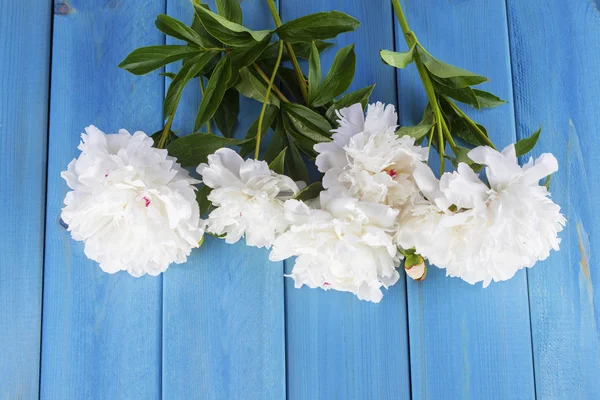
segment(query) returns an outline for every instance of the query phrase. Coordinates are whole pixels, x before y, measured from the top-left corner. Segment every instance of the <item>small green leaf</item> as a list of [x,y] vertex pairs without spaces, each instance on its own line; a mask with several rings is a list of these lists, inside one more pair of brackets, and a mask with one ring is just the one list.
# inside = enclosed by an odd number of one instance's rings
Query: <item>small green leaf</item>
[[479,103],[482,108],[493,108],[503,104],[508,103],[504,100],[503,100],[491,93],[483,90],[473,89],[473,91],[478,100]]
[[303,189],[297,193],[293,198],[297,200],[306,201],[315,198],[319,196],[320,192],[324,190],[321,182],[314,182]]
[[314,111],[302,105],[293,103],[282,103],[282,109],[288,118],[294,130],[298,133],[310,139],[315,142],[319,142],[330,141],[330,133],[331,127],[325,118]]
[[285,147],[286,135],[283,129],[282,124],[280,119],[274,122],[275,125],[274,134],[264,154],[263,159],[268,162],[272,162],[277,156]]
[[396,133],[399,137],[408,136],[417,140],[423,137],[429,133],[431,129],[434,125],[433,123],[424,123],[422,122],[415,126],[407,126],[399,128]]
[[239,93],[234,89],[228,89],[225,93],[222,101],[214,115],[214,119],[218,129],[226,137],[232,137],[235,125],[236,125],[239,111]]
[[232,22],[221,16],[212,12],[206,8],[194,3],[195,12],[204,27],[209,34],[221,42],[234,47],[243,47],[250,46],[264,39],[273,32],[267,30],[257,31],[250,30],[239,24]]
[[[253,152],[256,144],[254,139],[257,135],[259,117],[258,116],[250,127],[247,132],[245,138],[251,140],[241,146],[240,153],[241,157],[245,157]],[[272,124],[279,111],[276,107],[272,106],[268,106],[265,112],[263,119],[262,129],[261,136],[261,140],[265,138],[265,135],[267,131]]]
[[196,131],[210,119],[216,111],[222,101],[228,86],[227,85],[232,73],[231,61],[229,56],[227,56],[222,58],[213,70],[202,98],[196,118],[195,122],[194,131]]
[[337,124],[337,117],[335,111],[340,109],[345,108],[357,103],[361,103],[363,110],[365,109],[368,103],[371,94],[376,84],[373,85],[363,88],[357,90],[353,92],[348,93],[339,99],[334,101],[332,105],[328,109],[325,115],[329,122],[333,124]]
[[[251,98],[260,102],[263,103],[266,95],[267,86],[246,67],[244,67],[239,72],[239,79],[235,86],[239,93],[246,97]],[[280,105],[277,96],[271,94],[268,99],[268,103],[277,107]]]
[[155,24],[160,31],[168,35],[195,45],[202,47],[204,44],[203,38],[195,31],[180,21],[164,14],[159,14],[156,19]]
[[[449,129],[452,135],[460,138],[466,142],[475,146],[487,145],[487,144],[473,126],[465,120],[462,116],[457,114],[453,108],[448,104],[444,97],[440,97],[440,102],[441,108]],[[479,124],[475,125],[482,131],[485,136],[488,136],[486,128]]]
[[238,47],[231,49],[230,56],[232,60],[232,65],[239,69],[240,69],[253,63],[261,54],[265,50],[269,44],[271,37],[271,33],[261,41],[255,43],[249,46],[243,47]]
[[446,157],[451,160],[455,168],[457,168],[459,163],[464,163],[468,165],[472,168],[474,172],[478,172],[482,169],[482,165],[476,163],[467,156],[471,149],[465,148],[466,147],[457,146],[454,150],[455,157]]
[[354,77],[356,58],[354,50],[354,45],[349,45],[339,50],[335,56],[331,67],[319,89],[318,93],[312,102],[312,107],[318,107],[324,105],[348,89]]
[[242,24],[242,11],[238,0],[216,0],[216,5],[218,14],[230,21],[238,24]]
[[196,200],[198,204],[199,208],[199,212],[200,216],[205,215],[209,210],[212,204],[208,198],[212,190],[209,186],[203,185],[200,189],[196,191]]
[[302,42],[309,43],[315,40],[322,40],[336,37],[338,34],[355,30],[361,24],[356,19],[344,13],[337,11],[331,11],[327,12],[321,12],[304,16],[290,21],[278,27],[276,31],[281,40],[291,43],[295,43]]
[[176,160],[184,167],[195,167],[202,163],[206,162],[208,156],[223,147],[235,145],[240,145],[246,143],[248,139],[240,140],[226,138],[206,133],[195,133],[180,138],[174,141],[167,146],[168,154],[178,159]]
[[194,46],[164,45],[160,46],[152,46],[139,48],[130,53],[118,66],[136,75],[143,75],[187,56],[195,55],[206,50]]
[[550,184],[552,175],[548,175],[545,180],[543,185],[545,186],[548,191],[549,191],[550,187]]
[[415,50],[416,45],[413,45],[408,52],[397,52],[386,50],[380,50],[380,56],[383,62],[393,67],[398,68],[404,69],[408,65],[414,60],[414,56]]
[[319,91],[319,88],[321,84],[322,76],[321,66],[319,52],[315,42],[311,42],[311,51],[309,57],[308,63],[309,67],[308,82],[308,91],[309,103],[311,103],[316,97]]
[[488,81],[487,78],[449,64],[445,63],[434,58],[419,46],[418,45],[417,50],[418,56],[425,66],[431,75],[435,76],[437,82],[452,88],[461,88],[476,85]]
[[269,168],[273,171],[278,174],[284,174],[284,165],[286,152],[287,148],[284,148],[279,154],[273,161],[269,163]]
[[[178,139],[178,137],[173,131],[169,130],[167,138],[165,142],[165,146]],[[150,136],[153,140],[155,145],[157,145],[163,133],[162,129],[154,133]]]
[[162,72],[164,73],[159,73],[159,76],[163,76],[171,79],[171,80],[175,78],[176,76],[176,74],[171,72]]
[[163,109],[165,118],[175,112],[184,88],[188,81],[198,74],[202,70],[209,60],[215,56],[218,52],[214,51],[207,51],[207,52],[199,54],[191,58],[184,62],[182,67],[173,79],[170,84],[166,94]]
[[[223,44],[216,39],[211,36],[206,30],[202,24],[196,13],[194,13],[193,21],[191,27],[191,29],[198,33],[201,36],[204,47],[223,47]],[[199,4],[199,6],[208,9],[210,9],[207,4]]]
[[286,164],[290,177],[296,181],[301,181],[308,182],[308,171],[304,161],[296,145],[295,139],[291,135],[287,134],[286,136],[288,149],[289,149],[289,156],[285,158]]
[[541,125],[532,135],[526,138],[521,139],[515,144],[515,148],[516,156],[518,157],[522,156],[532,150],[536,144],[539,138],[541,131]]

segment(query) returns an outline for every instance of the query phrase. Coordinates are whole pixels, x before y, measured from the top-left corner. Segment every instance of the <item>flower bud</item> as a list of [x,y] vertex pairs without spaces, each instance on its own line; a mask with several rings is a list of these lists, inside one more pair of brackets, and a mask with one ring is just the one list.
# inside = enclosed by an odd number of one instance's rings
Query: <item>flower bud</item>
[[423,258],[423,257],[418,254],[411,254],[406,257],[404,264],[405,271],[407,275],[414,280],[419,281],[424,280],[427,274],[427,267]]

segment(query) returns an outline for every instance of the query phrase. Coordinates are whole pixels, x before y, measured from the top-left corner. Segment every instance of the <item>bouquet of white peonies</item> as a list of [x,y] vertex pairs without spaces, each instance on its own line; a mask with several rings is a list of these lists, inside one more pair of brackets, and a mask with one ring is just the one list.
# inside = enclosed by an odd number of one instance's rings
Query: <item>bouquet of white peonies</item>
[[[391,0],[409,48],[407,52],[380,51],[382,61],[399,69],[415,64],[429,100],[419,125],[399,127],[395,106],[368,102],[373,86],[345,94],[353,79],[356,60],[353,45],[338,50],[330,69],[323,78],[319,54],[333,44],[326,41],[358,27],[358,21],[341,11],[321,12],[282,23],[272,0],[267,0],[277,29],[254,31],[243,26],[239,0],[219,0],[215,14],[206,5],[194,3],[195,16],[191,27],[165,15],[158,15],[156,28],[186,44],[144,47],[134,50],[119,66],[137,75],[146,74],[170,63],[182,61],[178,74],[163,74],[172,80],[164,101],[165,128],[149,136],[142,132],[106,134],[91,125],[82,136],[81,155],[61,174],[72,191],[68,192],[61,216],[75,240],[84,241],[86,256],[98,262],[101,268],[110,274],[124,269],[134,276],[163,273],[171,263],[184,263],[193,248],[200,247],[206,233],[234,244],[243,238],[248,246],[269,248],[272,262],[296,257],[290,276],[297,286],[353,292],[361,299],[379,303],[383,290],[398,281],[400,265],[411,279],[424,280],[430,263],[472,284],[511,279],[519,269],[530,267],[560,248],[558,234],[567,222],[548,192],[550,175],[558,170],[558,162],[549,152],[520,166],[518,158],[534,148],[541,131],[498,152],[484,128],[465,114],[456,101],[481,109],[499,106],[505,102],[489,92],[472,88],[488,79],[438,60],[428,53],[410,29],[398,0]],[[184,86],[197,78],[203,91],[192,134],[182,136],[170,130]],[[240,95],[259,101],[263,108],[242,140],[233,137]],[[427,164],[432,146],[439,157],[440,179]],[[306,164],[313,163],[322,175],[311,177]],[[300,68],[299,58],[308,60],[308,74]],[[446,160],[456,168],[449,173],[444,170]],[[195,168],[198,180],[184,168]],[[274,133],[265,141],[269,127]]]

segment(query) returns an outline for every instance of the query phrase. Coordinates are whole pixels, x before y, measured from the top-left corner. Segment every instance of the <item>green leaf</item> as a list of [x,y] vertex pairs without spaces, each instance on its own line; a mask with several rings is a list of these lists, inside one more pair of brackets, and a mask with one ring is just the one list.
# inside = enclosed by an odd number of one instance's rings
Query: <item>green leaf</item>
[[[475,146],[488,145],[481,137],[474,127],[454,111],[454,110],[442,96],[440,99],[440,103],[443,114],[445,116],[449,130],[453,136],[461,138],[466,142]],[[479,124],[475,125],[487,136],[488,136],[486,128]]]
[[282,118],[281,118],[284,130],[288,134],[294,138],[296,145],[300,151],[308,156],[312,159],[315,159],[317,154],[314,148],[316,142],[309,138],[297,132],[297,131],[294,127],[290,121],[290,118],[286,115],[282,115]]
[[457,168],[459,163],[464,163],[468,165],[472,168],[475,173],[481,170],[483,166],[474,162],[474,161],[469,158],[467,154],[472,150],[464,147],[458,146],[454,150],[455,157],[446,157],[451,160],[455,168]]
[[191,46],[167,45],[155,46],[143,47],[136,49],[127,56],[118,66],[136,75],[143,75],[187,56],[194,55],[203,52],[205,49]]
[[228,87],[227,85],[232,73],[231,61],[229,55],[221,59],[212,72],[205,91],[202,97],[201,103],[195,121],[194,131],[196,131],[210,119],[216,111],[222,101]]
[[293,198],[297,200],[306,201],[315,198],[319,196],[320,192],[324,190],[321,182],[314,182],[303,189],[297,193]]
[[315,142],[320,142],[331,141],[330,136],[331,127],[325,118],[314,111],[302,105],[293,103],[282,103],[282,109],[288,118],[291,125],[296,132],[310,139]]
[[[239,79],[235,86],[239,93],[246,97],[256,100],[263,103],[266,95],[267,86],[246,67],[244,67],[239,72]],[[272,92],[269,97],[268,103],[277,107],[280,106],[278,98]]]
[[[216,39],[211,36],[206,30],[202,24],[196,13],[194,13],[193,21],[191,27],[191,29],[198,33],[201,36],[204,47],[223,47],[223,44]],[[210,9],[207,4],[199,4],[199,6],[208,9]]]
[[413,45],[408,52],[397,52],[386,50],[380,50],[380,56],[382,61],[388,65],[398,68],[404,69],[408,65],[414,60],[414,56],[415,50],[416,45]]
[[430,74],[436,77],[436,81],[446,86],[453,88],[463,88],[463,87],[475,85],[488,81],[487,78],[449,64],[443,62],[436,59],[430,55],[419,46],[417,49],[418,56],[425,66]]
[[[317,40],[310,43],[294,43],[292,46],[295,54],[297,58],[305,59],[309,58],[313,42],[315,43],[319,52],[320,53],[329,47],[333,46],[333,43]],[[269,44],[258,60],[269,59],[276,59],[278,54],[278,42],[273,42]],[[284,60],[289,59],[289,55],[287,53],[287,49],[284,47],[282,59]]]
[[208,212],[212,204],[208,198],[212,190],[209,186],[203,185],[200,189],[196,191],[196,200],[198,204],[199,208],[199,213],[201,217]]
[[188,81],[198,74],[208,62],[212,58],[219,53],[216,51],[207,51],[191,58],[184,62],[182,67],[173,79],[170,84],[166,94],[163,108],[165,118],[175,112],[184,88]]
[[238,0],[216,0],[216,5],[218,14],[230,21],[238,24],[242,24],[242,11]]
[[413,138],[416,140],[421,138],[428,134],[434,125],[433,123],[424,123],[422,122],[415,126],[407,126],[399,128],[396,133],[399,137],[408,136]]
[[269,168],[273,171],[278,174],[284,174],[284,165],[286,152],[287,148],[284,148],[279,154],[273,161],[269,163]]
[[[245,138],[251,140],[241,146],[240,153],[241,157],[245,157],[253,152],[256,144],[254,139],[257,135],[259,118],[258,116],[250,127],[247,132]],[[265,138],[265,135],[267,131],[272,124],[279,111],[276,107],[272,106],[268,106],[265,112],[263,119],[262,129],[261,136],[261,140]]]
[[357,103],[361,103],[363,110],[365,109],[368,103],[371,94],[376,84],[363,88],[357,90],[353,92],[348,93],[339,99],[334,101],[332,105],[327,109],[325,116],[331,124],[337,124],[337,116],[335,111],[340,109],[345,108]]
[[159,73],[159,76],[162,76],[170,78],[171,80],[175,78],[176,76],[176,74],[171,72],[162,72],[164,73]]
[[[173,131],[169,130],[167,138],[165,142],[165,146],[178,139],[178,137]],[[155,145],[157,145],[163,133],[162,129],[154,133],[150,136],[153,140]]]
[[356,58],[354,50],[354,45],[349,45],[339,50],[335,56],[331,67],[320,88],[316,97],[312,103],[312,107],[318,107],[324,105],[348,89],[354,77]]
[[209,34],[221,42],[234,47],[243,47],[250,46],[265,39],[265,38],[273,32],[267,30],[257,31],[250,30],[241,25],[226,19],[197,4],[194,4],[195,12],[204,27]]
[[273,161],[277,156],[285,147],[286,135],[283,129],[282,124],[280,119],[275,121],[275,125],[274,134],[264,154],[263,159],[269,163]]
[[159,14],[156,19],[155,24],[160,31],[168,35],[195,45],[202,47],[204,43],[203,39],[197,32],[180,21],[164,14]]
[[214,119],[218,129],[226,137],[232,137],[235,125],[236,125],[239,111],[239,93],[234,89],[228,89],[225,93],[222,101],[214,115]]
[[246,139],[239,140],[217,136],[212,134],[204,133],[195,133],[180,138],[174,141],[167,146],[168,154],[178,159],[176,160],[184,167],[195,167],[202,163],[206,162],[208,156],[223,147],[235,145],[240,145],[248,141]]
[[249,46],[243,47],[237,47],[231,50],[230,54],[232,61],[232,65],[239,69],[240,69],[253,63],[269,45],[271,37],[270,33],[266,38]]
[[290,21],[280,26],[276,31],[281,40],[291,43],[295,43],[302,42],[309,43],[315,40],[320,40],[334,38],[339,34],[357,29],[360,24],[356,19],[344,13],[337,11],[331,11],[327,12],[321,12],[301,17]]
[[541,131],[541,125],[531,136],[522,139],[516,142],[515,146],[516,156],[518,157],[522,156],[532,150],[536,144],[539,138]]
[[315,42],[311,42],[311,50],[308,61],[309,68],[308,81],[308,91],[309,103],[311,103],[316,97],[319,91],[319,88],[321,84],[322,76],[321,66],[319,52]]
[[301,181],[308,182],[308,171],[304,161],[296,145],[295,139],[291,135],[288,134],[286,135],[289,152],[289,156],[285,159],[288,172],[290,177],[296,181]]
[[473,91],[478,100],[479,103],[482,108],[493,108],[503,104],[508,103],[504,100],[503,100],[491,93],[483,90],[473,89]]
[[477,109],[481,107],[478,99],[474,92],[474,90],[467,86],[467,87],[455,89],[439,84],[438,85],[435,80],[433,85],[435,92],[441,95],[445,96],[450,97],[458,101],[469,105]]

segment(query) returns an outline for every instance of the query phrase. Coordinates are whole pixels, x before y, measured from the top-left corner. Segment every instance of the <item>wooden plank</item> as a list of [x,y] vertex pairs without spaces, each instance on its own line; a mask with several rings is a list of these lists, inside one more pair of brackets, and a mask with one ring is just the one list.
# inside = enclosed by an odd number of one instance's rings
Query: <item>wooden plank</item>
[[24,3],[7,3],[0,14],[0,156],[2,167],[0,171],[0,218],[0,240],[1,246],[0,263],[0,399],[21,399],[37,398],[39,389],[39,376],[44,226],[49,77],[50,55],[51,4],[36,5],[31,0]]
[[[207,235],[201,249],[196,250],[188,263],[169,269],[164,276],[163,363],[163,398],[168,399],[285,399],[285,372],[283,263],[270,263],[267,250],[246,247],[243,240],[234,245],[228,245],[223,241]],[[200,98],[198,81],[194,80],[184,93],[173,128],[187,134],[192,129]],[[244,24],[256,30],[272,26],[266,2],[262,0],[242,1]],[[236,136],[242,136],[260,112],[260,103],[242,98]],[[193,14],[189,0],[168,0],[168,14],[190,24]],[[214,2],[210,2],[211,10],[215,10]]]
[[600,173],[597,168],[599,139],[597,124],[600,87],[600,71],[597,66],[600,61],[600,13],[597,2],[565,1],[550,0],[541,6],[538,2],[509,0],[508,7],[510,39],[514,76],[515,104],[519,137],[526,137],[543,123],[543,133],[533,153],[537,156],[544,152],[552,152],[558,158],[560,169],[552,178],[551,188],[553,200],[562,206],[563,212],[569,221],[562,235],[561,251],[528,272],[537,397],[541,399],[568,398],[595,399],[600,397],[598,374],[600,367],[600,298],[594,291],[600,284],[600,271],[593,252],[600,248],[600,215],[597,211],[597,205],[600,200]]
[[[403,276],[399,282],[384,294],[383,302],[376,304],[360,301],[353,294],[307,288],[295,289],[292,280],[286,280],[286,332],[288,384],[288,397],[294,399],[310,398],[365,399],[409,398],[410,394],[409,381],[405,282]],[[394,71],[380,62],[378,52],[382,48],[393,48],[391,5],[387,0],[365,2],[308,0],[304,1],[281,0],[281,13],[283,22],[314,12],[338,9],[360,19],[361,25],[358,31],[342,35],[335,40],[337,48],[356,42],[357,64],[352,90],[375,83],[378,84],[370,100],[395,104],[396,94]],[[327,71],[335,53],[333,48],[323,54],[323,71]],[[288,260],[285,269],[290,272],[294,261]]]
[[85,257],[82,243],[73,241],[59,222],[60,211],[67,188],[59,174],[78,153],[79,135],[87,125],[93,124],[107,132],[115,132],[120,128],[153,132],[161,127],[161,110],[164,79],[157,74],[138,78],[115,66],[135,47],[163,42],[163,37],[154,27],[155,16],[164,11],[164,2],[152,2],[144,5],[134,2],[79,0],[56,5],[54,23],[50,130],[48,172],[48,194],[42,344],[41,398],[55,399],[112,398],[136,398],[151,399],[160,397],[161,373],[161,313],[162,277],[133,278],[123,271],[112,276],[103,272],[96,264]]
[[[414,399],[437,398],[522,399],[535,397],[528,306],[526,273],[522,270],[510,281],[492,285],[484,290],[480,285],[472,286],[456,278],[446,278],[443,270],[431,266],[426,281],[420,283],[409,281],[408,292],[412,393]],[[509,101],[509,105],[481,112],[471,110],[469,114],[488,128],[493,141],[501,148],[515,140],[515,124],[512,104],[511,73],[506,17],[504,2],[452,2],[433,0],[426,6],[432,12],[425,12],[422,3],[403,0],[409,24],[425,47],[435,56],[445,61],[489,77],[493,81],[482,86]],[[407,70],[399,73],[399,92],[400,109],[408,111],[402,118],[402,123],[412,125],[420,120],[425,102],[424,92],[415,69],[413,65]],[[397,48],[403,51],[406,47],[400,28],[396,24]]]

